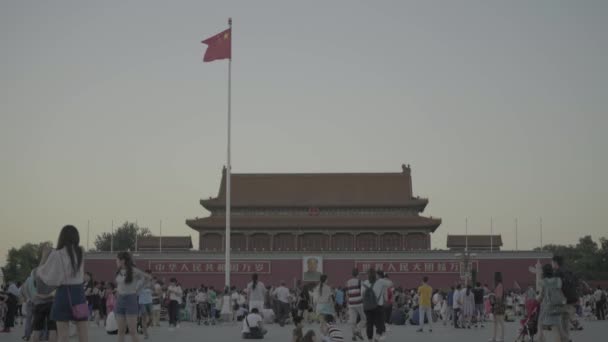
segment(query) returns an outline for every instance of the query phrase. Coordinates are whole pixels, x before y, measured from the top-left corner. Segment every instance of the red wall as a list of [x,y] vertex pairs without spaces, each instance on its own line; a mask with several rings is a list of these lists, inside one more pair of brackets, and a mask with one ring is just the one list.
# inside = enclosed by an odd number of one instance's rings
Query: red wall
[[[478,265],[478,280],[483,283],[488,283],[492,288],[494,272],[501,271],[506,289],[515,287],[515,281],[523,288],[535,282],[535,275],[529,272],[529,267],[536,264],[537,259],[514,259],[488,259],[474,260]],[[291,287],[302,275],[302,259],[273,260],[260,259],[258,261],[270,264],[270,274],[259,273],[260,280],[266,284],[273,285],[283,280]],[[459,273],[426,273],[422,272],[402,273],[393,273],[389,271],[390,277],[396,285],[408,288],[418,286],[423,276],[428,275],[431,286],[438,288],[446,288],[461,281]],[[224,282],[224,274],[220,272],[214,273],[188,272],[182,273],[155,273],[159,279],[167,281],[173,276],[185,287],[197,287],[203,284],[210,286],[221,287]],[[351,271],[355,266],[355,260],[323,259],[323,272],[329,275],[328,281],[330,285],[343,286],[346,280],[350,277]],[[114,259],[85,260],[85,270],[92,272],[95,280],[114,281],[116,268]],[[249,281],[252,273],[233,273],[231,276],[232,284],[240,288],[244,287]],[[150,266],[148,260],[140,260],[136,262],[141,269],[146,269]],[[400,260],[390,259],[389,262],[414,262],[411,260]],[[171,263],[170,259],[157,258],[153,260]],[[201,262],[200,258],[187,260],[189,262]],[[549,259],[541,260],[541,263],[549,262]],[[360,260],[370,260],[364,258]]]

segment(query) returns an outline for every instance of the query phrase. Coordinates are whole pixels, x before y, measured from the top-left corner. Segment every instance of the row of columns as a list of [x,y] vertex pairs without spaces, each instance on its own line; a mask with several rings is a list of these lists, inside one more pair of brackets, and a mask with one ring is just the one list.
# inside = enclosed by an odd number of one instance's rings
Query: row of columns
[[[245,250],[250,251],[250,236],[261,234],[269,236],[269,251],[273,251],[275,250],[274,246],[275,236],[281,234],[289,234],[294,236],[294,251],[299,251],[301,248],[299,241],[300,236],[308,234],[321,234],[328,237],[328,250],[332,250],[332,240],[334,235],[345,234],[350,234],[352,237],[352,250],[357,252],[357,236],[364,234],[376,234],[376,250],[380,251],[381,239],[385,234],[397,234],[401,235],[401,250],[406,250],[407,240],[407,235],[413,235],[422,236],[424,239],[424,248],[419,249],[430,249],[430,237],[428,233],[424,232],[397,232],[393,231],[371,232],[363,232],[359,233],[349,232],[344,232],[310,231],[305,232],[236,232],[232,235],[237,235],[241,234],[245,236]],[[221,232],[209,232],[207,233],[201,233],[201,242],[199,243],[202,248],[202,239],[204,239],[206,235],[221,235],[221,247],[225,246],[225,233]],[[222,247],[218,251],[223,249]]]

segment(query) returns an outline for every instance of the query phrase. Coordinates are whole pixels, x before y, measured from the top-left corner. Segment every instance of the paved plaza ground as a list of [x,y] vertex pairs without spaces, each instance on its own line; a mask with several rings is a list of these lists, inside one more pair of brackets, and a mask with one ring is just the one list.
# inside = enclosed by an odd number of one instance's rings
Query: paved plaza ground
[[[240,337],[240,325],[199,326],[186,323],[177,330],[173,332],[168,331],[167,327],[155,328],[151,330],[151,336],[147,341],[195,342],[205,341],[220,342],[243,341]],[[490,338],[491,330],[490,326],[480,329],[463,330],[437,325],[432,333],[416,333],[416,326],[393,326],[386,340],[387,342],[408,341],[438,342],[485,342]],[[608,333],[608,321],[584,322],[584,330],[573,333],[573,342],[595,342],[605,341]],[[290,342],[292,326],[287,326],[282,328],[277,325],[268,326],[269,332],[265,341],[272,342]],[[116,341],[118,337],[107,335],[102,328],[90,327],[90,342]],[[518,327],[517,323],[507,323],[505,341],[511,342],[515,340]],[[20,327],[11,334],[0,334],[0,341],[21,341],[22,328]],[[318,324],[304,327],[304,331],[312,329],[318,332]],[[347,326],[342,326],[348,341],[350,341],[350,334]],[[551,339],[547,342],[555,341]]]

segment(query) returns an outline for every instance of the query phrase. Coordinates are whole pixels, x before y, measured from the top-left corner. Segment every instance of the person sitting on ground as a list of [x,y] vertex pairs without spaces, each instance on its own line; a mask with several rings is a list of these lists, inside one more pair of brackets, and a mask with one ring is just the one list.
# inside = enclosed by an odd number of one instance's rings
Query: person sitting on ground
[[328,314],[323,316],[323,320],[320,328],[322,336],[322,342],[341,342],[345,340],[342,332],[337,326],[334,316]]
[[396,308],[393,309],[391,316],[391,320],[392,324],[397,325],[405,325],[406,323],[406,314],[403,307],[403,304],[398,304]]
[[262,317],[259,313],[258,307],[252,309],[250,314],[247,315],[243,321],[242,337],[245,339],[263,339],[267,331],[264,327]]

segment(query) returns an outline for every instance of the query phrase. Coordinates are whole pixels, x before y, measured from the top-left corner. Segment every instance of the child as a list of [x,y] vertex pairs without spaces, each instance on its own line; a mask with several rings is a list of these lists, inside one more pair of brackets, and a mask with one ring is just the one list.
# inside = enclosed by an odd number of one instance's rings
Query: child
[[115,295],[114,293],[115,287],[113,283],[108,283],[106,287],[106,304],[107,312],[109,313],[114,311],[115,303]]

